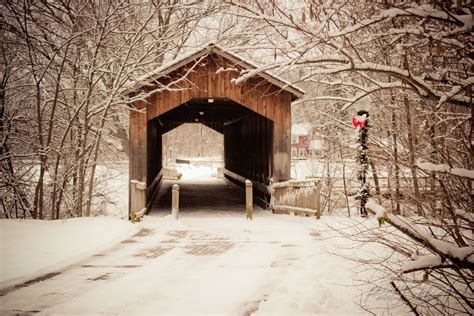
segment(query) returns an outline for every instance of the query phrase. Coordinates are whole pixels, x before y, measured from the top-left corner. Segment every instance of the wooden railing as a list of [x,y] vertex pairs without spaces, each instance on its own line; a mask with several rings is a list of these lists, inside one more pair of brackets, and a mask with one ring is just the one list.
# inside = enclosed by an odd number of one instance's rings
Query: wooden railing
[[239,182],[245,185],[245,196],[246,214],[246,218],[252,220],[253,218],[253,205],[254,201],[253,196],[254,183],[250,180],[243,177],[224,168],[219,168],[222,170],[218,170],[218,175],[221,174],[223,178],[225,174],[226,175],[231,178],[235,181]]
[[[356,195],[360,186],[360,182],[352,177],[326,177],[320,178],[313,177],[308,180],[321,180],[321,212],[330,214],[335,209],[349,209],[352,205],[350,202],[350,198]],[[376,187],[373,176],[369,176],[367,180],[370,184],[370,191],[373,196],[380,194],[384,195],[395,194],[395,179],[389,179],[385,176],[378,176],[377,181],[378,185]],[[432,178],[424,176],[418,177],[418,182],[421,193],[433,190],[440,187],[437,183],[433,183]],[[412,183],[412,178],[400,176],[399,187],[401,194],[406,190],[411,190],[413,187]]]
[[172,208],[171,212],[174,219],[178,220],[179,216],[179,186],[178,184],[174,184],[172,187]]
[[130,214],[130,218],[133,223],[140,220],[145,215],[146,211],[146,198],[147,190],[146,183],[135,180],[131,180],[131,193],[130,191],[131,197],[130,201],[131,203]]
[[[223,169],[223,175],[224,175],[234,180],[234,182],[238,182],[242,184],[243,188],[245,186],[245,182],[246,178],[238,174],[226,169]],[[270,194],[268,187],[265,184],[254,181],[252,181],[253,190],[259,191],[263,194]]]
[[156,176],[152,183],[148,185],[147,192],[147,199],[148,203],[147,205],[147,209],[151,209],[153,202],[155,199],[161,186],[163,179],[163,167]]
[[272,197],[272,205],[274,213],[285,213],[295,215],[315,216],[319,219],[321,215],[321,182],[315,178],[301,181],[293,180],[273,184],[272,187],[273,192]]

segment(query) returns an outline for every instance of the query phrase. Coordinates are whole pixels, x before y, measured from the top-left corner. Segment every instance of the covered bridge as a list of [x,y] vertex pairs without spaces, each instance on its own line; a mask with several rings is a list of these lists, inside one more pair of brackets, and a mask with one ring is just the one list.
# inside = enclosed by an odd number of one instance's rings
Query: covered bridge
[[224,151],[225,177],[239,184],[244,178],[253,181],[256,194],[262,201],[268,202],[271,194],[269,189],[270,181],[278,182],[290,179],[291,157],[291,103],[304,95],[302,90],[278,77],[264,71],[255,71],[256,66],[214,44],[210,44],[197,51],[182,57],[158,69],[151,75],[143,78],[129,91],[130,95],[148,91],[146,100],[136,102],[131,105],[135,110],[130,111],[130,160],[129,165],[130,179],[145,182],[147,187],[147,205],[151,205],[161,184],[162,174],[162,135],[185,123],[201,123],[224,135]]

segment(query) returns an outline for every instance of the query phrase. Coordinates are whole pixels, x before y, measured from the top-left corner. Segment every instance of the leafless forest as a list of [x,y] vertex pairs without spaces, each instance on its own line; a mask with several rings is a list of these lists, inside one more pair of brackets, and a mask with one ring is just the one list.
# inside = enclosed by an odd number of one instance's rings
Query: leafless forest
[[[97,165],[102,162],[127,159],[129,103],[145,97],[144,93],[129,98],[124,92],[141,77],[181,55],[212,41],[260,65],[256,71],[241,73],[241,79],[249,78],[264,70],[283,76],[307,91],[305,98],[292,105],[293,122],[309,122],[324,140],[324,160],[341,167],[355,160],[356,139],[350,117],[358,110],[364,109],[370,112],[368,169],[371,175],[372,202],[385,206],[384,211],[372,206],[383,228],[360,224],[358,233],[347,236],[359,240],[376,240],[392,250],[392,255],[368,264],[384,272],[384,280],[365,280],[396,291],[415,314],[473,313],[473,218],[474,145],[473,67],[472,0],[426,1],[213,0],[187,1],[182,0],[20,1],[4,0],[0,5],[1,41],[0,133],[1,167],[1,217],[9,218],[57,219],[74,216],[90,216],[94,198],[102,195],[97,186]],[[323,180],[326,192],[330,192],[332,175],[329,171]],[[428,286],[434,291],[416,290]],[[379,178],[385,183],[382,189]]]

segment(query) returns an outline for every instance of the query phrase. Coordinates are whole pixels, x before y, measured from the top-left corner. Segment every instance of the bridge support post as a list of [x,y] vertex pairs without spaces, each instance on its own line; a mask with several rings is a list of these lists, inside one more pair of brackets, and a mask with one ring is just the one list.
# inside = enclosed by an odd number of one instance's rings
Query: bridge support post
[[217,178],[224,178],[224,167],[218,167],[217,170]]
[[315,182],[316,186],[316,206],[315,204],[316,210],[316,218],[319,219],[320,219],[321,215],[321,181],[319,180]]
[[178,219],[179,209],[179,186],[176,184],[175,183],[172,187],[172,214],[175,219]]
[[130,219],[132,223],[135,223],[136,222],[136,218],[135,213],[137,210],[137,194],[136,183],[139,182],[135,180],[131,180],[130,183]]
[[252,220],[253,218],[253,186],[251,181],[249,180],[245,180],[246,192],[246,218]]
[[131,180],[130,183],[130,220],[134,223],[139,220],[145,215],[146,211],[146,189],[147,191],[146,183],[135,180]]

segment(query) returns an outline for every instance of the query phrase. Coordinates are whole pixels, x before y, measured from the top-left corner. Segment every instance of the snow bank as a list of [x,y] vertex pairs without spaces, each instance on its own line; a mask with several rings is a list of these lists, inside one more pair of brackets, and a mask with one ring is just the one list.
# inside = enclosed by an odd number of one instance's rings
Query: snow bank
[[126,221],[107,217],[96,217],[92,218],[80,218],[52,221],[26,220],[0,220],[0,283],[4,283],[33,275],[50,269],[63,267],[112,245],[135,232],[137,227]]
[[194,179],[211,178],[216,174],[217,170],[214,168],[209,167],[205,166],[183,165],[177,165],[176,167],[177,171],[181,173],[182,174],[182,178],[180,179]]

